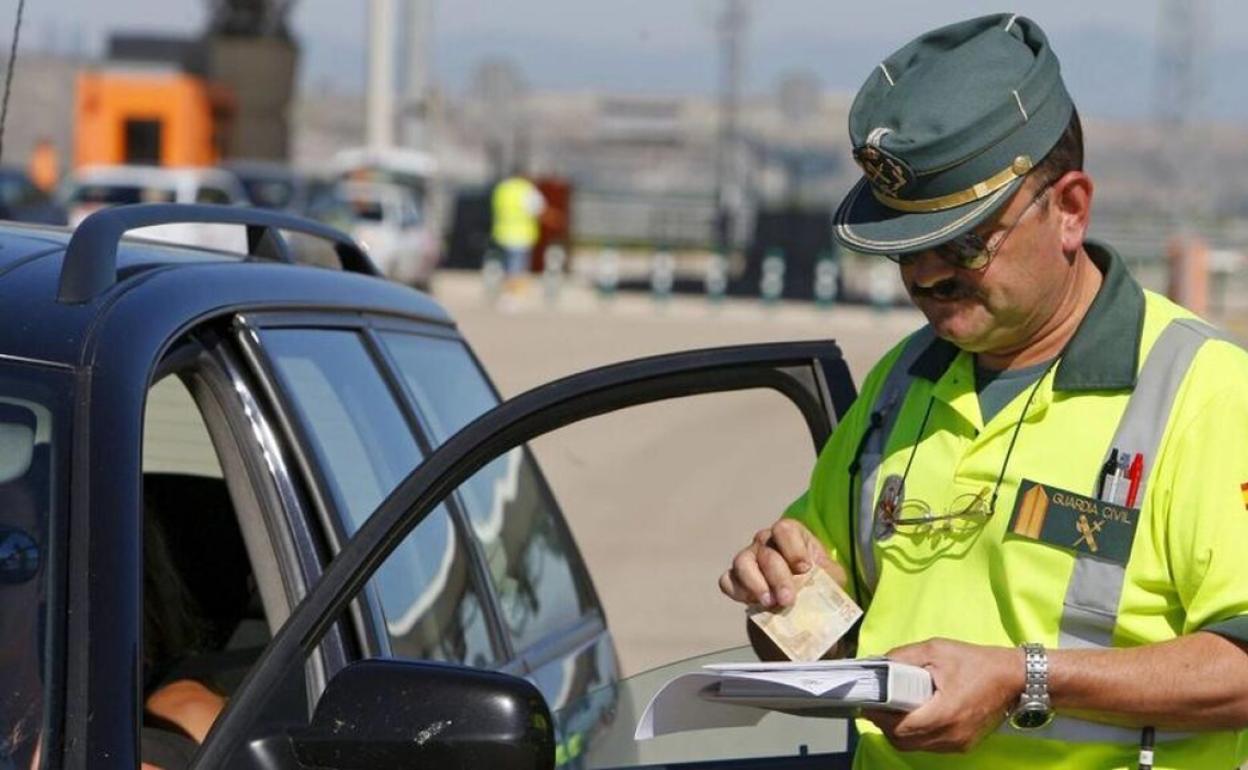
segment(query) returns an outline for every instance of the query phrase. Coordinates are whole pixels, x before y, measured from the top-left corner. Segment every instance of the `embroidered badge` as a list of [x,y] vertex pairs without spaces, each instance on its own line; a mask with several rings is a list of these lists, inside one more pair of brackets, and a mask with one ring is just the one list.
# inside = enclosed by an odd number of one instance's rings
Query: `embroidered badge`
[[[1140,513],[1139,509],[1128,508],[1025,479],[1021,483],[1008,531],[1013,535],[1088,554],[1113,562],[1125,564],[1129,558]],[[1248,485],[1244,485],[1245,499],[1248,506]]]
[[901,159],[876,146],[865,145],[855,149],[853,153],[855,160],[861,167],[871,186],[883,193],[894,197],[915,179],[914,171]]

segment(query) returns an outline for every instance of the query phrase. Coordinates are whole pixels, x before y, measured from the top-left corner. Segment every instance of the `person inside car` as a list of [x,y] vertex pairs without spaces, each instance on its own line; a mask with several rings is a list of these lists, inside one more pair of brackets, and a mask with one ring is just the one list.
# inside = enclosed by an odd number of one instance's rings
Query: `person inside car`
[[224,707],[226,699],[199,678],[178,673],[179,664],[196,653],[204,652],[205,626],[196,610],[196,604],[175,565],[166,542],[164,530],[156,516],[146,515],[144,526],[144,587],[143,648],[144,704],[141,750],[143,770],[175,770],[186,766]]

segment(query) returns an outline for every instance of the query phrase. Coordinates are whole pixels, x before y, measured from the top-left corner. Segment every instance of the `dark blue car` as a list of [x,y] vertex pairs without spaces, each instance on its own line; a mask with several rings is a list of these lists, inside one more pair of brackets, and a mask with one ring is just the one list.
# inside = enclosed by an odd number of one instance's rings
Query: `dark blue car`
[[[697,660],[621,682],[608,626],[588,571],[526,441],[581,419],[664,399],[755,388],[778,390],[798,408],[817,448],[854,395],[847,370],[832,342],[757,345],[675,354],[614,365],[554,382],[503,403],[447,313],[429,297],[379,278],[362,249],[337,230],[284,215],[234,207],[139,205],[94,213],[73,232],[0,225],[0,739],[0,768],[135,768],[140,759],[160,767],[260,768],[838,767],[844,764],[845,722],[772,715],[757,727],[633,742],[635,720],[656,687]],[[247,229],[248,256],[122,239],[131,228],[185,222],[235,223]],[[185,681],[218,698],[206,737],[153,711],[154,697]],[[340,270],[294,265],[283,232],[322,237],[334,247]]]

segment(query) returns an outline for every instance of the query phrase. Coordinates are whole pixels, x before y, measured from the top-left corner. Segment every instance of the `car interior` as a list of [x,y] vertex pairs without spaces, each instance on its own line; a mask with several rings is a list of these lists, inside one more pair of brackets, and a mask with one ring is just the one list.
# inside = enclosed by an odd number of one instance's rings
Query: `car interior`
[[[145,414],[143,448],[144,560],[144,699],[173,682],[189,679],[228,699],[271,638],[271,622],[265,610],[231,490],[202,413],[182,378],[171,374],[158,381],[149,391]],[[142,736],[144,757],[160,759],[160,767],[171,770],[194,749],[183,742],[182,751],[170,754],[166,747],[177,728],[159,719],[147,718]]]

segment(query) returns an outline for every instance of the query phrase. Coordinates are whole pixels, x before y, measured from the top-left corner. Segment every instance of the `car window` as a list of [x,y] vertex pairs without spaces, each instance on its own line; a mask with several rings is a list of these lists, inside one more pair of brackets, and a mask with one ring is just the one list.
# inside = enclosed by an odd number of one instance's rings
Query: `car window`
[[403,196],[400,208],[400,214],[401,218],[400,225],[403,228],[411,228],[418,227],[422,224],[421,212],[409,196]]
[[175,190],[169,187],[99,183],[84,183],[74,188],[70,196],[70,201],[74,203],[111,205],[141,203],[170,203],[176,200]]
[[195,202],[200,203],[230,205],[234,202],[233,197],[225,191],[219,188],[205,185],[198,188],[196,192]]
[[359,221],[374,222],[382,222],[385,218],[383,205],[381,201],[361,198],[350,198],[349,203],[350,209],[354,218]]
[[264,208],[279,209],[284,209],[291,205],[294,200],[296,189],[295,184],[289,180],[254,177],[241,180],[249,199],[253,205]]
[[58,374],[36,367],[4,363],[0,368],[0,651],[0,686],[5,697],[0,698],[0,766],[29,767],[42,729],[45,701],[44,630],[50,626],[43,614],[55,604],[49,601],[48,565],[55,543],[51,536],[54,510],[59,510],[63,496],[57,493],[62,459],[65,452],[65,404],[69,403],[69,378],[62,381]]
[[[520,447],[507,452],[476,473],[458,492],[475,534],[484,549],[490,577],[499,597],[503,618],[518,650],[574,624],[596,605],[588,578],[554,500],[539,475],[537,467],[527,449]],[[465,346],[457,341],[388,331],[382,335],[422,416],[435,443],[441,443],[499,401]]]
[[168,375],[151,386],[145,406],[142,451],[143,507],[143,622],[141,683],[143,699],[152,697],[175,677],[192,679],[227,697],[237,686],[270,636],[270,620],[261,598],[255,559],[263,553],[271,560],[272,552],[253,538],[249,548],[240,526],[240,516],[234,500],[242,485],[251,483],[240,474],[227,479],[201,410],[180,376]]
[[[301,417],[322,473],[341,513],[346,534],[350,535],[424,457],[399,408],[358,335],[348,331],[312,330],[265,330],[260,337]],[[451,661],[483,666],[496,662],[481,596],[472,579],[468,552],[445,506],[431,513],[377,571],[375,580],[393,653],[402,657]]]
[[17,174],[0,175],[0,204],[11,207],[16,206],[28,205],[40,202],[44,199],[43,194],[24,176]]
[[215,478],[222,478],[224,474],[198,408],[184,384],[177,377],[169,376],[155,383],[149,391],[145,412],[142,461],[143,473],[175,473]]

